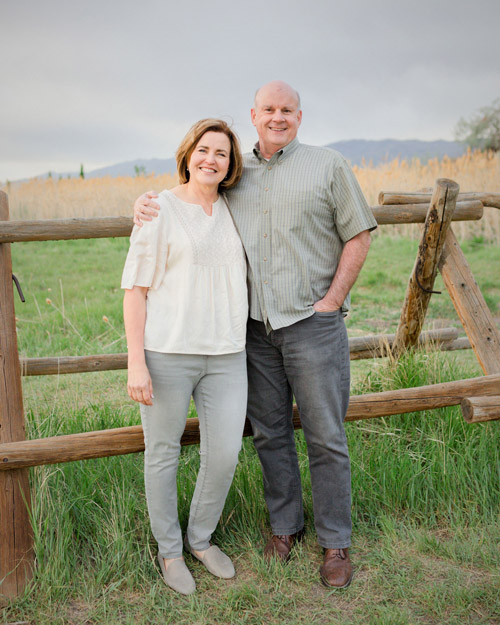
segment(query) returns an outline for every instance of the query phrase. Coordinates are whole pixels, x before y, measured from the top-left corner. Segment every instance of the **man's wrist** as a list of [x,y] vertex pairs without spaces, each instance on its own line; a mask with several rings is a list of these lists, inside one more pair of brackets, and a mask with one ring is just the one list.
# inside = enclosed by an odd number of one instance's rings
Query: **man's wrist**
[[329,309],[334,310],[341,308],[342,304],[343,304],[343,300],[339,302],[337,298],[325,296],[325,297],[322,302],[324,306],[328,307]]

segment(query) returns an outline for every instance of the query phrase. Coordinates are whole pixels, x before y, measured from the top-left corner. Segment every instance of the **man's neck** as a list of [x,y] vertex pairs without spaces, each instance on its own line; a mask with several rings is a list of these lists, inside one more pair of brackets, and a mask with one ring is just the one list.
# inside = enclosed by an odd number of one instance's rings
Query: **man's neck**
[[263,147],[261,142],[259,140],[259,151],[263,158],[267,160],[271,159],[274,154],[281,149],[282,149],[282,146],[277,147],[273,146],[270,148]]
[[288,144],[279,146],[271,145],[266,145],[262,142],[260,138],[257,144],[257,147],[262,157],[267,160],[270,160],[275,153],[282,150],[292,143],[295,139],[295,136]]

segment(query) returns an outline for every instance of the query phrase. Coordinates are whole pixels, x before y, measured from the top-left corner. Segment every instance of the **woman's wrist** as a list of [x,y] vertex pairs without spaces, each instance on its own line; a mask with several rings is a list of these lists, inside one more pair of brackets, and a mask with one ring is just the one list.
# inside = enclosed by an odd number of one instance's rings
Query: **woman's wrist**
[[134,368],[141,368],[146,366],[146,360],[145,362],[144,352],[141,353],[143,354],[134,356],[129,354],[128,359],[128,367],[129,369]]

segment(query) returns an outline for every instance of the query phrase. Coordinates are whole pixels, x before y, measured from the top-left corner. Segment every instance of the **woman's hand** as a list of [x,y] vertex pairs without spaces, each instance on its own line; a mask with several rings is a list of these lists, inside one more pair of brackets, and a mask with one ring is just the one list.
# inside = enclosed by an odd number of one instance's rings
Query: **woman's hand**
[[157,217],[160,207],[158,203],[152,201],[152,198],[157,198],[158,194],[154,191],[148,191],[135,200],[134,207],[134,215],[133,220],[135,225],[142,227],[144,221],[151,221],[153,217]]
[[128,369],[128,377],[127,390],[129,395],[133,400],[145,405],[149,406],[153,405],[152,399],[154,398],[151,378],[147,367],[145,364],[140,366],[136,366]]
[[145,405],[152,405],[152,383],[145,359],[144,346],[144,334],[146,315],[146,300],[148,288],[135,285],[132,289],[125,289],[123,308],[125,332],[127,340],[128,360],[128,377],[127,390],[129,395],[132,399]]

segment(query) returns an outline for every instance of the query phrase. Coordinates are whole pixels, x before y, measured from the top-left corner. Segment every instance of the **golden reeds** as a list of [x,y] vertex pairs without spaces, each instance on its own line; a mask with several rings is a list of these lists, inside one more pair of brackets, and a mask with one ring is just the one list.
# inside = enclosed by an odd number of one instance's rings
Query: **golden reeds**
[[[461,192],[500,192],[500,154],[485,153],[469,151],[460,157],[455,159],[444,157],[442,161],[433,158],[423,165],[418,158],[410,161],[396,159],[376,166],[365,164],[353,168],[357,178],[370,205],[377,205],[379,191],[413,192],[432,189],[437,178],[449,178],[459,183]],[[483,218],[476,222],[458,222],[453,224],[453,229],[458,238],[462,239],[483,236],[485,240],[500,242],[500,210],[495,208],[485,208]],[[383,234],[396,233],[404,236],[419,237],[420,233],[418,226],[410,224],[397,226],[383,226]]]
[[[147,176],[129,177],[117,177],[34,180],[6,185],[1,189],[8,193],[11,219],[36,219],[131,215],[133,202],[142,192],[152,189],[159,191],[176,185],[176,176],[168,174],[157,175],[153,174]],[[500,192],[500,156],[470,151],[456,159],[431,159],[425,164],[416,159],[409,161],[396,159],[376,166],[369,164],[354,167],[355,173],[370,205],[377,205],[379,191],[415,191],[432,188],[437,177],[451,178],[459,183],[461,191],[477,191]],[[485,240],[500,241],[500,209],[485,208],[484,218],[478,222],[457,222],[453,227],[458,237],[462,239],[482,235]],[[383,232],[411,236],[419,236],[417,225],[384,226]]]
[[177,181],[176,176],[169,174],[156,175],[152,174],[147,176],[129,177],[76,178],[68,179],[33,179],[23,183],[12,183],[1,188],[9,195],[10,218],[14,220],[19,219],[45,219],[131,215],[134,200],[144,191],[153,190],[159,191],[175,186]]

